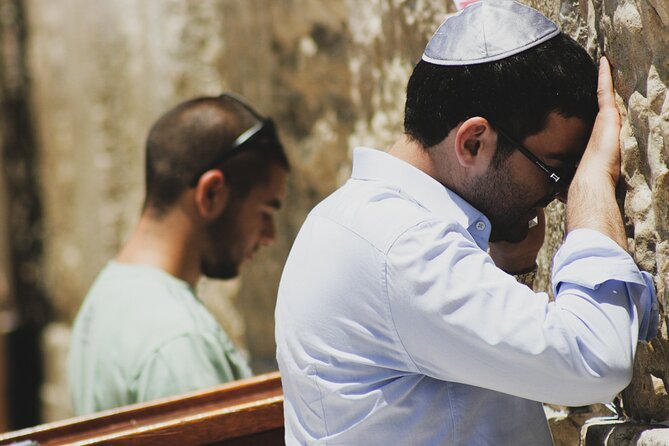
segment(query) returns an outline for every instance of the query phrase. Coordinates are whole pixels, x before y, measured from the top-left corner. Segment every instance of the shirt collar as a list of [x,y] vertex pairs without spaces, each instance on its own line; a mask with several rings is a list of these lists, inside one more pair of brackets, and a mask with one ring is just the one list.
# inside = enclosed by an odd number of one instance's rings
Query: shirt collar
[[365,147],[356,147],[353,154],[353,166],[351,178],[359,180],[377,180],[395,186],[405,195],[423,207],[436,215],[452,219],[467,229],[481,249],[487,250],[491,226],[487,217],[454,192],[444,186],[432,177],[414,166],[387,153],[379,150]]

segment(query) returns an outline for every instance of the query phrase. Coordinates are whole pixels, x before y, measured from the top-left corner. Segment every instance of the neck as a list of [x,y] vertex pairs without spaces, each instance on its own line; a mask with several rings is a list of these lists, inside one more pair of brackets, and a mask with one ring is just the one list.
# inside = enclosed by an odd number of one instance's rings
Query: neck
[[436,174],[433,163],[427,151],[418,143],[414,141],[406,135],[404,135],[396,141],[389,151],[390,154],[406,162],[423,171],[436,179]]
[[115,260],[121,263],[149,265],[160,269],[195,286],[201,275],[200,261],[196,246],[198,242],[194,238],[193,222],[182,212],[178,209],[172,209],[164,216],[158,218],[149,212],[144,211],[137,226],[128,241],[120,251]]
[[432,177],[443,185],[456,192],[453,186],[456,182],[453,176],[458,173],[451,168],[447,168],[453,164],[449,158],[447,149],[450,136],[436,146],[426,149],[406,135],[403,135],[391,148],[389,153],[421,170]]

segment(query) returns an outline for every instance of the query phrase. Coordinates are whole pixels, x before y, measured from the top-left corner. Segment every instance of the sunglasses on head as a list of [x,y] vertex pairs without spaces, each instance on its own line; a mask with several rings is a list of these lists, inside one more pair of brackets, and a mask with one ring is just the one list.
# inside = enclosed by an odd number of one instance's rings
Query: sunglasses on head
[[191,187],[195,186],[200,178],[206,171],[210,170],[230,157],[238,153],[246,147],[263,144],[281,145],[280,143],[274,122],[271,118],[264,118],[241,98],[231,93],[224,93],[218,97],[218,99],[231,101],[241,106],[253,116],[258,122],[245,130],[229,145],[223,148],[216,158],[203,169],[191,182]]

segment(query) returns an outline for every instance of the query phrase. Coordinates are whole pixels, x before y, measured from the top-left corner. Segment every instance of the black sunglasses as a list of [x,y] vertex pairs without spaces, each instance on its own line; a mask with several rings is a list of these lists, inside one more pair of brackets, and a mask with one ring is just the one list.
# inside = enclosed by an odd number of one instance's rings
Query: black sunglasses
[[559,173],[547,165],[522,144],[510,136],[499,127],[495,127],[496,131],[503,137],[516,147],[526,158],[532,162],[548,176],[549,180],[555,184],[556,193],[553,195],[556,196],[568,189],[575,172],[569,173]]
[[206,172],[214,168],[218,165],[244,148],[252,145],[269,144],[277,146],[281,145],[274,122],[271,118],[264,118],[242,99],[234,94],[226,93],[219,96],[218,99],[226,100],[230,100],[240,105],[254,117],[258,122],[243,132],[228,146],[222,149],[219,155],[200,172],[195,177],[190,184],[191,187],[196,186],[201,176]]

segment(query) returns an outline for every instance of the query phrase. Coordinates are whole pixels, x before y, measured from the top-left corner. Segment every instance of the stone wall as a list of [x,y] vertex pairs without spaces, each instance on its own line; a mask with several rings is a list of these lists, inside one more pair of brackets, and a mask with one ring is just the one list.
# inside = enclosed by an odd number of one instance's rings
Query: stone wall
[[[630,249],[641,268],[654,274],[659,299],[664,310],[669,297],[669,97],[666,84],[669,80],[669,3],[665,0],[638,0],[573,2],[556,0],[530,2],[561,24],[563,29],[579,40],[593,56],[605,55],[611,60],[619,108],[623,119],[621,139],[623,170],[626,186],[620,195],[623,202]],[[633,382],[622,394],[622,404],[625,414],[635,419],[661,421],[669,420],[669,400],[665,388],[669,383],[669,340],[667,334],[667,312],[663,310],[661,334],[648,345],[639,345]]]
[[[67,416],[63,371],[69,328],[83,296],[100,268],[119,248],[138,217],[142,196],[143,140],[149,125],[167,107],[192,96],[231,90],[246,96],[260,111],[275,117],[293,165],[287,204],[279,219],[280,242],[258,256],[238,280],[228,283],[203,282],[204,299],[236,341],[246,349],[257,372],[274,368],[273,309],[278,279],[290,245],[308,210],[349,177],[351,147],[363,144],[383,148],[392,143],[401,130],[405,84],[429,37],[453,6],[448,0],[199,0],[24,0],[28,33],[28,67],[39,157],[37,168],[43,206],[43,280],[55,314],[54,325],[47,330],[48,359],[45,413],[48,419]],[[632,251],[642,267],[654,273],[661,301],[666,303],[669,271],[669,178],[667,174],[669,107],[666,91],[669,50],[669,3],[665,0],[533,0],[528,2],[556,20],[595,56],[605,53],[611,58],[624,126],[622,136],[624,175],[629,187],[621,193]],[[640,349],[634,382],[623,398],[627,413],[645,419],[669,419],[669,401],[664,390],[669,363],[668,338],[664,323],[662,337]],[[540,284],[546,285],[551,254],[562,238],[562,207],[551,207],[549,243],[542,257]]]

